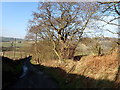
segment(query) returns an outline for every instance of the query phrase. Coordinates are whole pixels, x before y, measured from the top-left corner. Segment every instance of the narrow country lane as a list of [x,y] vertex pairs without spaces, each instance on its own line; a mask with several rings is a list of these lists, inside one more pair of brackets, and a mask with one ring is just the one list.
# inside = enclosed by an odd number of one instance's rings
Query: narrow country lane
[[54,81],[51,77],[40,71],[31,64],[30,61],[31,57],[28,57],[24,63],[23,66],[24,71],[23,69],[23,74],[21,75],[19,79],[12,87],[13,88],[58,88],[58,83],[57,85],[56,81]]

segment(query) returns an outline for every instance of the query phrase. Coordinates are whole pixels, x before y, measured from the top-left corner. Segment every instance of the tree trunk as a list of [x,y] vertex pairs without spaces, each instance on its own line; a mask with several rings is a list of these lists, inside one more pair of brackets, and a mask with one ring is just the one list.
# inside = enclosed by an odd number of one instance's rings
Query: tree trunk
[[66,49],[65,42],[61,40],[60,41],[60,45],[61,45],[60,49],[61,47],[60,52],[61,59],[66,59],[67,54],[66,51],[67,47]]
[[73,56],[75,52],[76,47],[72,45],[71,47],[71,45],[67,46],[66,43],[62,42],[61,43],[61,58],[64,59],[69,59],[73,58]]
[[58,57],[59,61],[61,61],[61,58],[59,54],[56,49],[56,45],[54,41],[52,41],[53,45],[53,49],[55,53]]

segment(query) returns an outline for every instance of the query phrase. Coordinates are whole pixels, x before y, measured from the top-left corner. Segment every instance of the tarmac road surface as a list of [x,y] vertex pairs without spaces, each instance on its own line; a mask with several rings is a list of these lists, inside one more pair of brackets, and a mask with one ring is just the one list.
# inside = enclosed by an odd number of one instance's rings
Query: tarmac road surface
[[14,88],[58,88],[58,84],[57,83],[54,79],[42,72],[35,68],[30,62],[31,57],[27,57],[29,58],[26,58],[25,62],[23,64],[23,73],[19,78],[17,82],[15,82],[15,84],[11,87]]

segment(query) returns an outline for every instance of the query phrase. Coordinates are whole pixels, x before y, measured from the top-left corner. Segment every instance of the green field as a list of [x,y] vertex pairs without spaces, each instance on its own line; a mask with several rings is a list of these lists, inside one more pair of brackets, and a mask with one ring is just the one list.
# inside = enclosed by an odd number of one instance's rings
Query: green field
[[[12,59],[16,59],[23,58],[27,56],[28,56],[25,52],[21,52],[17,51],[18,52],[10,51],[6,51],[5,53],[4,51],[4,56],[7,57],[11,58]],[[3,54],[2,52],[1,54]]]
[[[19,58],[23,58],[29,55],[30,55],[30,52],[26,52],[26,51],[31,46],[31,42],[22,42],[22,43],[15,43],[15,44],[13,44],[13,46],[11,45],[11,42],[0,42],[1,47],[5,47],[5,48],[11,48],[10,50],[7,49],[5,51],[3,51],[0,53],[0,56],[5,56],[5,57],[8,57],[12,59],[19,59]],[[12,47],[17,47],[17,48],[14,48],[12,49]],[[3,48],[2,49],[3,50]],[[11,47],[12,46],[12,47]]]
[[[30,46],[32,44],[25,42],[21,42],[23,43],[14,43],[13,46],[20,47],[26,46]],[[0,45],[3,47],[11,47],[12,45],[12,43],[10,42],[0,42]]]

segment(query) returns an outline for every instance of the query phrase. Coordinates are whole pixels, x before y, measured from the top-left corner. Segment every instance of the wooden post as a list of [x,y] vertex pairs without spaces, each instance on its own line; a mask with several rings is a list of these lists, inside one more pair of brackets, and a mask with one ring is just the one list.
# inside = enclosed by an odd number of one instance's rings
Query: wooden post
[[15,37],[14,46],[14,58],[15,60],[16,50],[16,39]]
[[20,58],[22,58],[22,52],[20,47]]
[[3,51],[3,57],[5,55],[5,51]]

